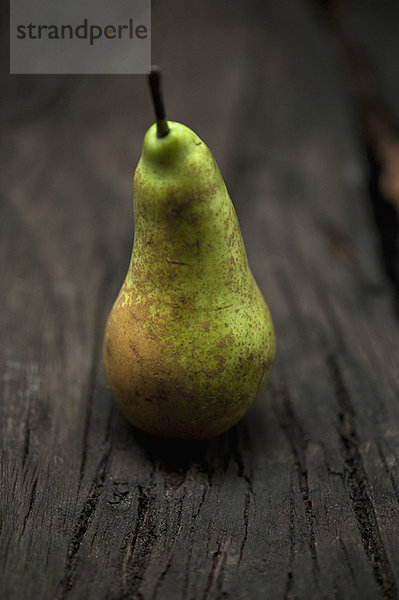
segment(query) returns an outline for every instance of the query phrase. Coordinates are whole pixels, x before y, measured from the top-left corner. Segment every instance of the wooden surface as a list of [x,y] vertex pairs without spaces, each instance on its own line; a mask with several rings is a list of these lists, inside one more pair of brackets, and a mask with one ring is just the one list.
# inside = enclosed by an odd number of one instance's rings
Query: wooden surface
[[141,76],[34,77],[2,75],[0,116],[1,132],[0,272],[2,288],[0,318],[2,387],[0,422],[1,465],[0,596],[4,599],[73,600],[255,599],[390,599],[399,598],[399,416],[398,323],[395,308],[398,206],[380,182],[387,158],[370,139],[360,91],[354,91],[354,48],[372,75],[375,94],[389,119],[388,138],[396,140],[393,122],[399,118],[398,13],[395,1],[354,0],[340,3],[294,0],[221,3],[173,1],[153,4],[153,60],[163,65],[168,116],[193,128],[211,148],[225,178],[239,217],[250,263],[272,313],[279,347],[270,382],[259,402],[239,425],[212,442],[191,443],[157,439],[132,429],[119,414],[106,387],[100,358],[104,322],[127,270],[133,234],[131,180],[145,131],[153,119],[146,84]]

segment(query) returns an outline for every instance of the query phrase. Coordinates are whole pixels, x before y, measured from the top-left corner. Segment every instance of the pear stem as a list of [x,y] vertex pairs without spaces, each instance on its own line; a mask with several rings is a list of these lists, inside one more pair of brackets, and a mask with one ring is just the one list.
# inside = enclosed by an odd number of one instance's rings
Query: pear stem
[[151,91],[152,99],[156,116],[157,128],[157,137],[160,138],[165,137],[170,131],[166,117],[161,84],[161,69],[157,66],[152,66],[151,71],[148,77]]

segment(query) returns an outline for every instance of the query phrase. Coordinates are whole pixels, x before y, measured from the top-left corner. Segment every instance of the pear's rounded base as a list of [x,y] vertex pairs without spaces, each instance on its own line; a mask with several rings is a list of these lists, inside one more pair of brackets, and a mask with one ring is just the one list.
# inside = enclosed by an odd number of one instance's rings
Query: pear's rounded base
[[275,336],[269,312],[254,282],[243,304],[234,304],[215,310],[184,309],[144,301],[140,295],[133,295],[125,283],[107,320],[103,350],[104,367],[111,392],[123,415],[132,425],[150,434],[166,437],[195,440],[210,439],[219,436],[241,420],[260,395],[270,372],[275,352]]
[[226,424],[226,422],[218,423],[210,418],[209,423],[199,423],[191,422],[184,423],[180,422],[162,421],[156,424],[145,422],[141,418],[133,417],[130,411],[116,402],[124,418],[133,426],[143,432],[158,437],[191,441],[208,441],[216,438],[225,433],[243,419],[247,411],[237,419]]

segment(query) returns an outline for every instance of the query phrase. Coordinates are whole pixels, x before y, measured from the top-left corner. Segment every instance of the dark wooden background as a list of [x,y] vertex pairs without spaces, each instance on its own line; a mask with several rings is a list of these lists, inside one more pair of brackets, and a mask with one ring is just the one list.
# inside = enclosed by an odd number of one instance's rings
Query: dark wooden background
[[[131,183],[145,131],[154,119],[144,76],[10,76],[2,69],[0,119],[1,135],[0,244],[1,298],[0,317],[2,389],[0,423],[1,464],[0,597],[15,600],[309,599],[391,599],[399,597],[399,363],[398,284],[399,142],[395,123],[399,117],[399,9],[396,0],[349,0],[340,2],[304,0],[230,2],[173,0],[153,4],[153,60],[163,65],[168,116],[193,128],[211,148],[226,180],[239,217],[251,266],[273,315],[278,343],[277,359],[266,391],[241,424],[212,442],[189,443],[158,439],[138,432],[121,418],[106,386],[101,363],[101,346],[105,320],[128,266],[133,234]],[[1,51],[6,55],[8,41],[3,21]]]

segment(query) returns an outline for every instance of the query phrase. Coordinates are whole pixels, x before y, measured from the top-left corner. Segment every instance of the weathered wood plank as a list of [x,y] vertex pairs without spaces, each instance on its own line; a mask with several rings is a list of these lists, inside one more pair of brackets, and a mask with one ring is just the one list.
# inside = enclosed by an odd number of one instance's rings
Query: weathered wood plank
[[[127,268],[132,237],[131,174],[151,112],[143,81],[137,77],[14,80],[1,110],[5,125],[1,167],[3,172],[0,267],[5,295],[1,312],[3,387],[0,427],[2,528],[0,532],[1,587],[5,598],[235,598],[396,598],[398,577],[398,431],[397,324],[392,313],[390,289],[381,268],[368,197],[366,163],[353,120],[349,94],[335,54],[334,40],[308,3],[231,4],[228,11],[207,2],[198,5],[188,20],[184,3],[176,0],[173,5],[154,7],[154,60],[165,64],[166,97],[171,117],[192,126],[214,151],[237,208],[251,265],[273,313],[278,340],[278,354],[270,385],[258,404],[240,425],[211,443],[186,443],[155,439],[132,429],[118,413],[106,388],[99,355],[105,317]],[[34,93],[31,107],[20,94]],[[209,22],[205,46],[203,28]]]

